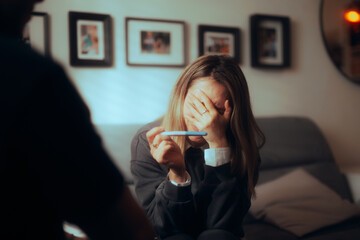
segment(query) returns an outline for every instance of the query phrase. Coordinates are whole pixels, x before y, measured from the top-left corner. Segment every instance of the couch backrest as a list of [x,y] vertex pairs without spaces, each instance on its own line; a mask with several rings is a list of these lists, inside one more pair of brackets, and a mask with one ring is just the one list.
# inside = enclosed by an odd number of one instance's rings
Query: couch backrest
[[[266,137],[266,142],[264,146],[260,151],[262,161],[260,171],[259,184],[279,177],[298,167],[302,167],[340,194],[343,198],[352,199],[346,178],[340,173],[329,147],[323,135],[314,122],[307,118],[299,117],[265,117],[256,119],[259,125]],[[127,124],[125,125],[100,125],[96,126],[98,132],[102,137],[105,148],[113,159],[116,165],[124,175],[127,183],[132,185],[133,179],[130,170],[130,162],[131,158],[130,145],[133,137],[138,130],[143,124]]]
[[133,181],[133,178],[131,174],[130,170],[131,150],[130,152],[131,142],[133,137],[138,130],[143,124],[126,124],[122,125],[121,124],[117,125],[97,125],[96,127],[98,132],[102,138],[104,147],[108,152],[115,164],[120,170],[123,174],[127,183],[132,185]]
[[264,146],[260,151],[261,160],[262,160],[259,177],[259,184],[275,179],[299,167],[303,168],[315,177],[338,193],[342,197],[352,201],[352,197],[350,189],[345,176],[341,174],[326,140],[324,136],[316,124],[308,118],[300,117],[265,117],[256,119],[259,126],[266,136],[266,142]]
[[263,118],[257,118],[257,122],[260,128],[264,133],[266,137],[266,143],[260,151],[262,159],[261,169],[266,169],[277,168],[323,162],[333,162],[334,159],[327,143],[323,135],[320,130],[314,122],[307,118],[299,117],[265,117]]

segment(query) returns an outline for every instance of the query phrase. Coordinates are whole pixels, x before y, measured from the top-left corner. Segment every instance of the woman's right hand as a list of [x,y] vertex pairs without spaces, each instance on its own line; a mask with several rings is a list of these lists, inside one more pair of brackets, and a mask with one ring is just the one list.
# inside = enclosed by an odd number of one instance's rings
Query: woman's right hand
[[151,154],[155,160],[159,163],[164,165],[170,169],[169,178],[176,182],[186,182],[186,171],[184,159],[183,155],[179,146],[172,140],[170,136],[160,135],[160,133],[165,131],[163,127],[155,127],[148,131],[146,134],[150,147]]

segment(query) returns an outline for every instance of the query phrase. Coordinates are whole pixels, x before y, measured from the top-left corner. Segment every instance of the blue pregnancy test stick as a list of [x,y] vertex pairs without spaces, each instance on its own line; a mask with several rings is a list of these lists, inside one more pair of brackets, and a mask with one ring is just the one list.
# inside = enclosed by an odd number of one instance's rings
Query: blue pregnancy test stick
[[206,136],[207,134],[207,132],[191,131],[167,131],[169,132],[164,132],[160,133],[160,135],[177,136]]

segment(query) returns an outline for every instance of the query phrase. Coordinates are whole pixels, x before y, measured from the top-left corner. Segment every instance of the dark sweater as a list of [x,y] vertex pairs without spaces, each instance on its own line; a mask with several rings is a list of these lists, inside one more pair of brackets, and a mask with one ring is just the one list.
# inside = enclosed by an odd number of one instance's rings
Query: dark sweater
[[239,237],[243,237],[242,221],[250,206],[250,201],[247,189],[247,181],[246,177],[240,178],[231,175],[230,163],[215,167],[205,165],[203,153],[200,149],[191,148],[186,151],[185,156],[186,169],[191,177],[191,185],[183,187],[178,187],[174,185],[169,181],[167,176],[169,171],[165,166],[160,164],[152,157],[146,136],[146,132],[152,128],[160,125],[160,121],[156,121],[142,127],[133,138],[131,148],[132,157],[131,164],[131,170],[134,178],[135,188],[138,199],[146,211],[147,215],[152,223],[157,235],[161,237],[166,237],[178,233],[186,233],[195,237],[204,230],[211,229],[221,229],[229,231]]
[[117,204],[123,190],[123,178],[102,147],[101,141],[93,127],[88,109],[64,72],[61,67],[52,61],[41,56],[13,37],[0,35],[0,107],[1,111],[0,126],[0,213],[2,221],[0,228],[1,239],[64,239],[63,221],[67,221],[77,224],[93,239],[118,239],[123,236],[122,221],[116,212]]

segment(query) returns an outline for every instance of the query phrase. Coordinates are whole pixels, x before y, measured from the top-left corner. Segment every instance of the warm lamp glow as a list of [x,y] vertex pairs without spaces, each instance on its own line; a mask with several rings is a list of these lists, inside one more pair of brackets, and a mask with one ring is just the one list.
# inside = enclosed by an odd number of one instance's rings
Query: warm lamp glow
[[350,22],[355,23],[356,23],[360,22],[360,16],[359,12],[352,10],[348,11],[345,14],[345,19]]

